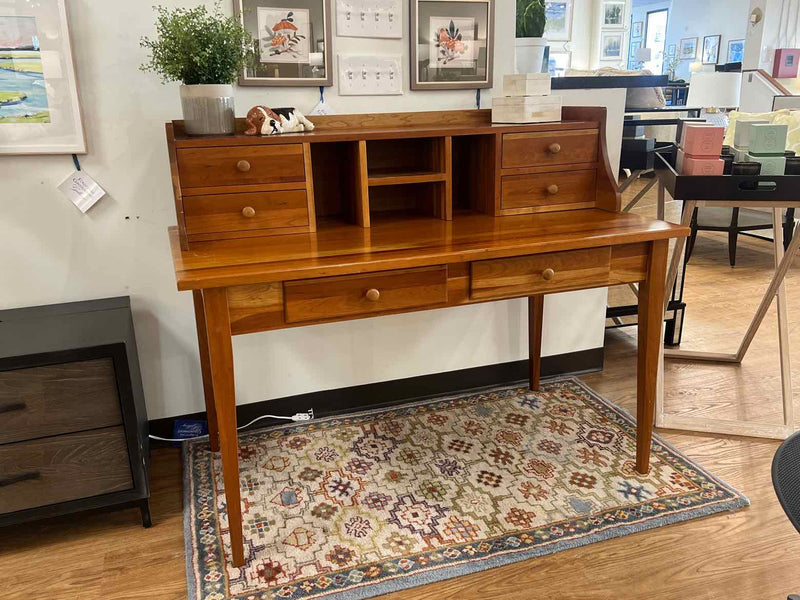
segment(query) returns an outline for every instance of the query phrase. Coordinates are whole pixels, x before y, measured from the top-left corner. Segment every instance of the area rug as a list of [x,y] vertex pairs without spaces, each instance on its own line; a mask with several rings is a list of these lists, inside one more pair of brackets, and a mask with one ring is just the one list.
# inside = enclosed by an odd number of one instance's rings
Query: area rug
[[241,435],[240,460],[246,563],[243,568],[232,567],[220,461],[203,441],[184,445],[186,557],[190,600],[306,600],[314,598],[357,600],[748,505],[747,498],[656,437],[653,442],[650,475],[635,473],[635,421],[573,377],[547,382],[537,394],[521,387],[508,387],[412,404]]

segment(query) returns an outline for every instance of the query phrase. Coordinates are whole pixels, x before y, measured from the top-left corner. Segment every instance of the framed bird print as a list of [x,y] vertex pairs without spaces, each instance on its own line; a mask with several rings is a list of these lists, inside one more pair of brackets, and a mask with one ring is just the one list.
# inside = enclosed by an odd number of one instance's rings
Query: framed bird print
[[234,10],[253,39],[253,58],[239,77],[239,84],[248,86],[332,86],[331,51],[331,0],[234,0]]
[[493,0],[410,0],[411,18],[410,22],[411,90],[474,89],[492,87],[493,30],[494,8]]

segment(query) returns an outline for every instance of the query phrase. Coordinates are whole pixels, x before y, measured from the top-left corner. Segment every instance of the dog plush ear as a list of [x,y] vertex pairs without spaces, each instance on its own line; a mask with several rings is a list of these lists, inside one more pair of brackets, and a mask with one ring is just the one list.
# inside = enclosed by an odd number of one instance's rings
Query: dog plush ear
[[248,126],[244,133],[247,135],[256,135],[261,133],[261,128],[265,118],[264,113],[257,108],[259,107],[254,107],[247,113],[246,121]]

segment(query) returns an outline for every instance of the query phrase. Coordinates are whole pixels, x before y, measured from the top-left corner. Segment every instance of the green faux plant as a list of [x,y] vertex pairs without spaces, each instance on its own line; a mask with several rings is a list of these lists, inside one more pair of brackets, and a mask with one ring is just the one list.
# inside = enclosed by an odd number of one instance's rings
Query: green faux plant
[[154,7],[157,13],[156,24],[157,39],[142,37],[140,45],[151,53],[148,61],[140,66],[142,70],[160,74],[164,82],[179,81],[186,85],[207,84],[230,84],[234,82],[252,55],[252,38],[237,19],[222,14],[219,0],[210,13],[204,5],[189,9],[181,8],[169,10],[161,6]]
[[546,23],[546,11],[545,0],[516,0],[516,38],[539,38],[543,37]]

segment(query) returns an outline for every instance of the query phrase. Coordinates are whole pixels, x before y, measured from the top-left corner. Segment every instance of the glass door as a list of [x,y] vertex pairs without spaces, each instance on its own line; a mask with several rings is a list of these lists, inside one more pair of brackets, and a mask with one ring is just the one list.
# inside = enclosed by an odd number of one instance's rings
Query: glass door
[[668,17],[668,10],[664,9],[647,13],[646,21],[645,44],[645,48],[650,49],[651,53],[650,60],[644,62],[643,68],[649,70],[654,74],[662,74],[664,66],[664,60],[666,33]]

